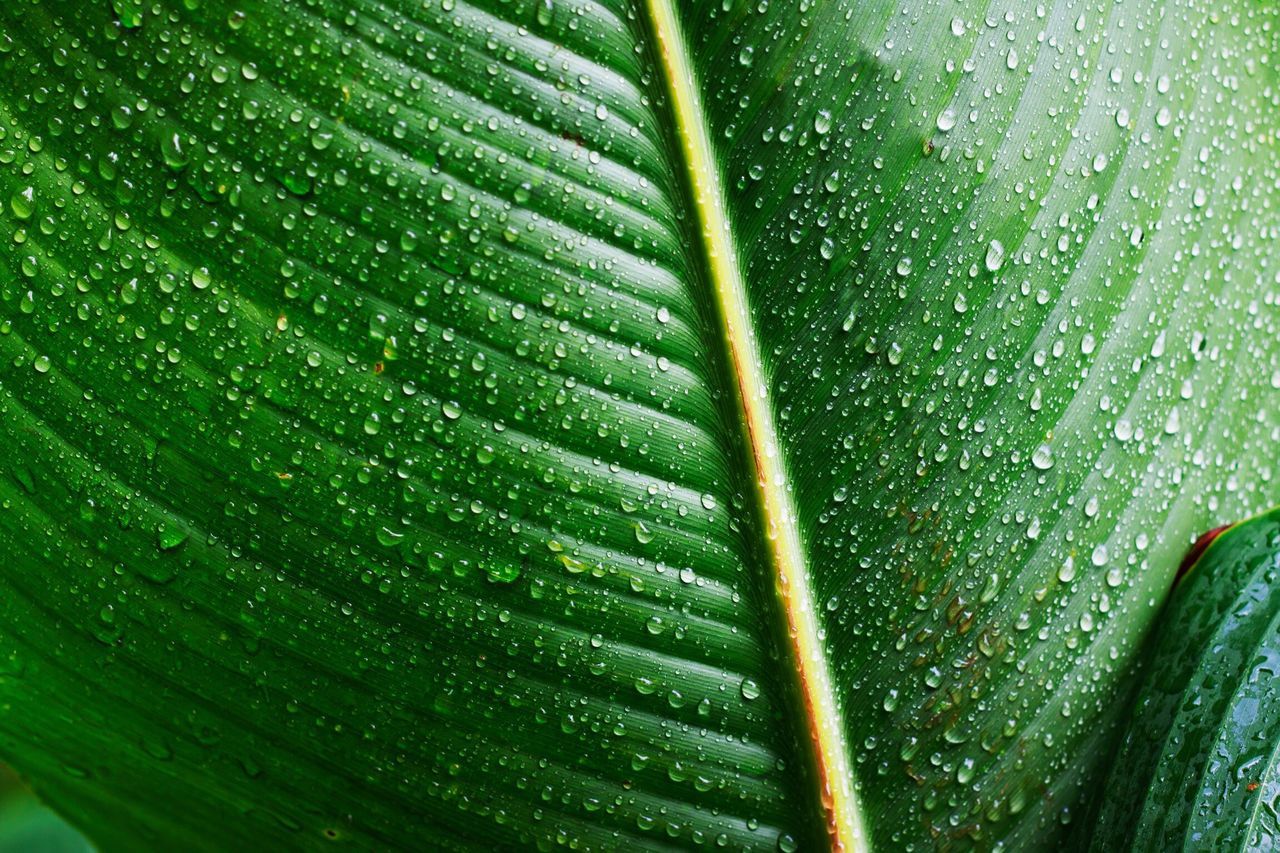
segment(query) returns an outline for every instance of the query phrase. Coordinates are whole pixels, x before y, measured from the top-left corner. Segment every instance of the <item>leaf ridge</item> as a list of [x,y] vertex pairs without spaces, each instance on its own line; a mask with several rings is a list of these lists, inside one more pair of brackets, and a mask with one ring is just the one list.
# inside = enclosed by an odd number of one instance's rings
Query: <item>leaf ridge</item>
[[737,388],[737,398],[754,467],[758,504],[764,522],[774,580],[788,628],[790,650],[795,659],[830,839],[834,850],[869,850],[869,842],[856,791],[856,783],[844,740],[841,713],[823,650],[807,572],[807,561],[775,425],[762,360],[752,329],[745,285],[729,223],[729,216],[695,82],[696,78],[671,0],[647,0],[648,16],[656,42],[702,239],[702,246]]

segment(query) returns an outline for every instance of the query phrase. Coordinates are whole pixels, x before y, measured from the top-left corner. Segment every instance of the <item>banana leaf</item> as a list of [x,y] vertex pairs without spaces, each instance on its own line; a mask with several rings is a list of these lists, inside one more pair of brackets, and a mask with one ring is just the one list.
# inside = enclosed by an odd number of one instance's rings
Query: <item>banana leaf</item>
[[1195,533],[1280,502],[1271,449],[1280,430],[1280,327],[1275,264],[1280,11],[1250,2],[993,3],[632,0],[43,0],[0,7],[0,755],[102,849],[429,848],[1024,849],[1062,844],[1101,781],[1139,650]]

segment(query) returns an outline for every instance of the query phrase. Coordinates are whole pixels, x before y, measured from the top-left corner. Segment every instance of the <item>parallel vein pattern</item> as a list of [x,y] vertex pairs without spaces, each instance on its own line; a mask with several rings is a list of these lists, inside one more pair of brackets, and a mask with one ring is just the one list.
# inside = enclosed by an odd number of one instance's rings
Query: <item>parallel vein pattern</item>
[[867,821],[885,849],[1056,848],[1098,786],[1131,659],[1193,537],[1204,530],[1277,503],[1273,445],[1280,433],[1280,312],[1275,257],[1280,24],[1275,7],[1251,3],[985,3],[818,3],[680,3],[720,158],[793,487]]
[[[1280,435],[1280,298],[1277,281],[1280,10],[1251,2],[918,2],[615,0],[46,1],[6,5],[0,15],[0,544],[0,750],[106,849],[263,847],[817,848],[824,822],[890,850],[1058,847],[1077,824],[1110,749],[1132,661],[1194,533],[1278,502],[1273,446]],[[665,71],[653,10],[686,35],[691,75]],[[710,221],[698,177],[721,186],[724,208]],[[726,259],[736,263],[733,312],[718,288]],[[682,118],[669,90],[701,105]]]
[[641,22],[626,4],[450,3],[331,2],[158,5],[23,4],[0,13],[0,201],[4,200],[0,396],[0,541],[13,558],[1,575],[0,749],[104,848],[270,846],[494,845],[797,847],[821,827],[804,749],[797,747],[789,670],[774,654],[777,627],[762,570],[738,436],[697,256],[686,239],[685,201]]

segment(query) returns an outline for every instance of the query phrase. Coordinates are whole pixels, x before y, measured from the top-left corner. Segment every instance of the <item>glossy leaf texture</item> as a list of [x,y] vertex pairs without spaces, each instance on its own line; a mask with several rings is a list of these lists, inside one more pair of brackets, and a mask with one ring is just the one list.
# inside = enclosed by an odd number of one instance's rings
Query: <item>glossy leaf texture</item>
[[[1268,448],[1280,429],[1280,314],[1276,284],[1277,11],[1242,3],[675,3],[695,77],[666,76],[651,3],[488,0],[132,3],[12,3],[0,12],[0,414],[0,542],[11,557],[0,571],[0,751],[101,846],[524,846],[820,847],[824,819],[804,717],[812,684],[799,682],[751,459],[776,451],[786,466],[826,661],[873,846],[896,849],[1057,843],[1097,774],[1130,663],[1193,532],[1280,500]],[[718,176],[751,314],[760,388],[778,435],[745,431],[716,270],[707,257],[690,167]],[[700,130],[712,140],[712,163],[689,163],[682,143]],[[681,124],[669,95],[696,91],[698,128]]]
[[1188,3],[735,3],[685,3],[684,8],[723,165],[821,613],[845,713],[846,737],[875,842],[889,849],[998,844],[1017,851],[1052,844],[1097,785],[1130,662],[1196,533],[1272,506],[1280,492],[1272,449],[1280,429],[1276,232],[1277,18],[1274,6]]
[[13,5],[2,13],[0,153],[5,250],[0,541],[13,558],[3,576],[3,750],[43,794],[108,849],[386,847],[717,845],[772,849],[799,845],[823,826],[790,711],[791,670],[780,657],[744,470],[713,323],[683,228],[681,185],[636,22],[625,7],[346,3],[150,5],[117,9],[106,3]]
[[1146,672],[1122,746],[1108,782],[1092,844],[1094,850],[1268,850],[1280,843],[1280,776],[1276,761],[1280,748],[1280,552],[1280,511],[1274,511],[1233,527],[1215,540],[1175,591],[1146,656]]

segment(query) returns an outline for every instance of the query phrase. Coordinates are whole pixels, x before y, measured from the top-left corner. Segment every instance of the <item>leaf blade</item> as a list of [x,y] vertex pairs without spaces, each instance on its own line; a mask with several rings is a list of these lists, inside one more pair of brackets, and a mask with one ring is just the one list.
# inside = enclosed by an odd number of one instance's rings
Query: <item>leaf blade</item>
[[[117,754],[107,722],[81,716],[105,696],[135,717],[126,792],[202,802],[179,821],[150,829],[210,846],[196,829],[245,808],[247,841],[320,842],[329,828],[381,845],[417,830],[454,847],[477,843],[689,843],[722,833],[744,846],[794,845],[821,823],[799,734],[811,725],[782,661],[787,644],[734,402],[721,325],[695,236],[651,37],[636,6],[449,1],[436,5],[300,3],[283,29],[268,3],[236,11],[126,8],[123,28],[105,10],[13,9],[4,20],[0,199],[8,198],[2,397],[7,470],[0,537],[21,559],[7,575],[10,624],[40,624],[45,644],[11,637],[18,708],[2,743],[82,818],[109,805],[50,756]],[[1215,18],[1195,3],[1080,12],[1071,4],[948,15],[881,4],[685,5],[676,8],[693,60],[710,154],[696,170],[726,187],[720,257],[739,264],[752,388],[745,414],[773,420],[781,454],[768,493],[791,557],[775,562],[814,590],[790,621],[805,624],[799,661],[830,665],[840,707],[815,728],[869,777],[863,814],[882,845],[1051,844],[1096,773],[1126,669],[1190,532],[1276,501],[1263,447],[1275,437],[1276,316],[1267,294],[1274,83],[1272,9]],[[345,775],[384,794],[360,816],[343,812]],[[215,790],[151,767],[166,750]],[[107,829],[120,847],[149,828],[136,816]],[[52,707],[62,714],[61,738],[27,723]],[[280,748],[256,775],[228,759]],[[175,744],[142,742],[146,728],[173,733]]]
[[[10,109],[5,130],[29,150],[3,175],[6,191],[29,174],[42,180],[34,204],[60,227],[110,234],[110,250],[68,229],[65,241],[16,224],[42,271],[23,278],[77,280],[88,331],[39,348],[48,369],[30,369],[40,326],[59,327],[60,293],[32,298],[3,341],[17,368],[3,378],[10,438],[32,469],[8,484],[18,511],[4,518],[4,540],[57,581],[44,589],[14,577],[10,615],[36,627],[39,612],[80,623],[61,640],[62,674],[38,645],[21,644],[23,694],[3,744],[70,815],[112,847],[139,837],[211,846],[202,827],[232,824],[245,841],[313,845],[333,836],[381,845],[424,831],[446,847],[566,836],[599,845],[714,836],[749,848],[791,845],[811,831],[804,763],[779,715],[790,698],[772,666],[772,626],[735,508],[736,452],[709,380],[719,369],[683,250],[663,138],[631,49],[618,53],[619,33],[567,58],[557,41],[527,39],[507,8],[388,12],[371,3],[340,32],[322,18],[338,7],[299,11],[289,43],[338,64],[288,63],[269,4],[248,5],[224,24],[213,10],[172,10],[119,32],[96,10],[80,28],[51,9],[34,13],[4,76],[31,62],[52,81],[50,109],[66,108],[80,75],[102,90],[100,121],[45,136]],[[501,35],[582,75],[561,97],[561,66],[485,58]],[[89,720],[59,697],[112,697],[115,721]],[[74,575],[52,569],[58,553],[104,577],[100,591],[82,595]],[[133,366],[105,345],[113,322],[135,335]],[[163,822],[139,804],[167,799],[205,804]],[[67,27],[80,33],[67,71],[48,59]],[[65,707],[64,726],[38,731],[25,724],[50,706]],[[421,78],[448,113],[434,117],[417,109]],[[144,111],[130,82],[140,68],[157,94]],[[55,761],[95,755],[112,757],[67,776]],[[165,42],[185,46],[160,63],[145,52]],[[164,699],[150,708],[121,693],[141,688]],[[531,22],[578,41],[568,18],[543,24]],[[75,417],[115,427],[97,432],[67,429]],[[111,153],[120,136],[136,147],[118,166]],[[137,820],[106,816],[128,796]],[[104,251],[114,262],[105,277],[89,272]],[[118,787],[115,798],[89,793],[107,777]],[[79,221],[56,212],[77,195]],[[603,190],[635,207],[599,205]],[[362,781],[353,810],[345,779]],[[377,234],[401,235],[395,256]],[[612,56],[618,74],[585,58]],[[530,92],[534,107],[501,88]],[[374,119],[392,105],[400,122]],[[611,10],[595,8],[603,32]]]
[[[803,530],[853,763],[864,775],[863,811],[882,845],[1053,847],[1070,830],[1108,755],[1129,668],[1192,534],[1276,503],[1269,448],[1276,434],[1274,314],[1268,307],[1271,159],[1263,153],[1270,135],[1235,132],[1237,120],[1256,129],[1272,126],[1271,11],[1245,8],[1227,22],[1193,2],[1161,7],[934,7],[891,4],[718,5],[682,3],[726,186],[751,303]],[[1262,331],[1233,311],[1257,311]]]

